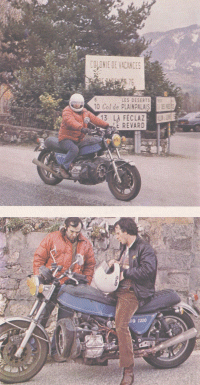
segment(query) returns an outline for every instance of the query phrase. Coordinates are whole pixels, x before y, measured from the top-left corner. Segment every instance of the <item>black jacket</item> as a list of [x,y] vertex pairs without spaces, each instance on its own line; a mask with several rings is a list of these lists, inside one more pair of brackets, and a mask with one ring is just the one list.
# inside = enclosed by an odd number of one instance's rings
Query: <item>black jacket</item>
[[[153,296],[155,291],[155,284],[157,269],[157,259],[153,249],[150,245],[138,236],[137,236],[135,241],[129,250],[129,268],[124,271],[124,278],[132,279],[132,287],[139,301],[145,300],[145,302]],[[126,246],[124,244],[119,258],[119,260],[125,250]]]

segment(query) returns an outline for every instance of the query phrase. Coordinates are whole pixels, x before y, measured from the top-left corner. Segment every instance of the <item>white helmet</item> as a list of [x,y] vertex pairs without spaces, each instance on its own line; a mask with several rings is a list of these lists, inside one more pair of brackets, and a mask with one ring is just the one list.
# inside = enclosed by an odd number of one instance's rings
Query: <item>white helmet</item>
[[84,99],[82,95],[77,93],[75,94],[74,94],[70,97],[69,104],[70,108],[75,112],[81,112],[83,110],[84,106]]
[[118,288],[120,276],[120,267],[118,263],[114,263],[114,264],[110,269],[108,265],[105,261],[96,269],[94,276],[94,282],[98,289],[106,293],[110,293],[115,291]]

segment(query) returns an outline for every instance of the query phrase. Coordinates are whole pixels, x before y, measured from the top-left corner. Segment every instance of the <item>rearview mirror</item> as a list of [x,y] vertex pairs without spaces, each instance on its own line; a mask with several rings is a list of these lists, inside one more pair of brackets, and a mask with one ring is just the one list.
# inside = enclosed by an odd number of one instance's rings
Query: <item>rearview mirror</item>
[[84,262],[84,259],[82,255],[80,254],[76,254],[75,261],[74,263],[76,263],[81,266],[82,266]]
[[90,122],[90,118],[89,117],[85,117],[84,119],[84,123],[87,124]]

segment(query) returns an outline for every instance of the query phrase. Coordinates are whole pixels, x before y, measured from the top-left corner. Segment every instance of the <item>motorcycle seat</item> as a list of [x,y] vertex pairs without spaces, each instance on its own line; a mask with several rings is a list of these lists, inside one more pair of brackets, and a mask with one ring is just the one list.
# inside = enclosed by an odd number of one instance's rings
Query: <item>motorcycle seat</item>
[[156,292],[149,302],[138,308],[136,314],[141,314],[153,312],[158,311],[171,306],[175,305],[181,301],[181,300],[179,296],[174,290],[170,289],[167,289]]
[[66,151],[62,150],[60,147],[58,138],[54,137],[51,137],[51,136],[47,138],[44,143],[46,148],[47,148],[53,151],[61,153],[66,153]]

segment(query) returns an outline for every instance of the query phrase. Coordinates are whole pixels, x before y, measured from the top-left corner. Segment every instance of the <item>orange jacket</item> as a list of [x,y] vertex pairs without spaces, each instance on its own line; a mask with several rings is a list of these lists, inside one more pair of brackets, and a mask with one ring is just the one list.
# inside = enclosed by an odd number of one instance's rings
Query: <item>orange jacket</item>
[[92,123],[103,128],[106,128],[110,125],[104,121],[93,114],[86,109],[85,108],[79,113],[74,112],[68,105],[63,111],[62,116],[62,120],[61,125],[58,136],[59,141],[63,140],[64,139],[69,139],[78,142],[82,141],[85,135],[81,131],[82,127],[86,128],[88,124],[84,123],[84,119],[85,117],[89,117],[91,122]]
[[[72,258],[72,243],[68,240],[66,236],[64,238],[60,231],[56,231],[47,235],[40,244],[36,251],[34,255],[33,265],[33,269],[34,275],[38,275],[40,266],[44,265],[50,269],[53,262],[53,260],[51,256],[50,251],[56,248],[56,254],[54,251],[53,255],[58,265],[63,265],[62,273],[71,266]],[[74,266],[73,271],[81,274],[86,275],[90,285],[93,276],[95,263],[94,252],[91,244],[88,239],[81,234],[79,234],[77,248],[77,253],[80,253],[84,258],[84,265],[80,266],[76,264]],[[66,279],[66,277],[61,280],[62,285]]]

